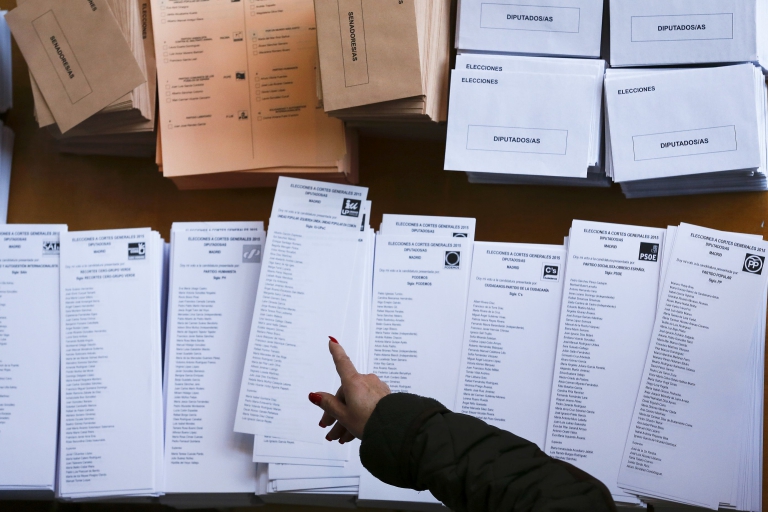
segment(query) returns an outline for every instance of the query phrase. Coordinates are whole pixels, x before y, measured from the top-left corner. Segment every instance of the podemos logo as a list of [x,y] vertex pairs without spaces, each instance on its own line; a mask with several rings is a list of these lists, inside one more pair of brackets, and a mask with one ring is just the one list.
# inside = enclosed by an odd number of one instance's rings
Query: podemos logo
[[346,216],[355,217],[359,217],[360,214],[361,200],[356,199],[352,199],[346,198],[343,202],[341,213],[341,215]]
[[461,261],[461,253],[458,251],[446,251],[445,256],[445,269],[460,269]]
[[763,267],[764,267],[765,258],[766,257],[752,254],[747,254],[744,262],[743,271],[748,273],[760,275],[762,274]]

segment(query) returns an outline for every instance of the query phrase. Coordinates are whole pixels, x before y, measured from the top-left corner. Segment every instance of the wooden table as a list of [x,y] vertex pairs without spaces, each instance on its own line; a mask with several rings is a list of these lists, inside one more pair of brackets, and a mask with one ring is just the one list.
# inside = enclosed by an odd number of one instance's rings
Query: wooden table
[[[609,190],[518,186],[470,185],[463,173],[442,171],[444,142],[385,139],[362,136],[360,151],[360,184],[370,188],[369,198],[373,201],[372,226],[378,227],[383,213],[438,215],[476,217],[477,240],[561,244],[574,218],[661,227],[686,222],[717,229],[765,235],[768,215],[768,193],[730,194],[636,200],[625,200],[617,185]],[[140,159],[62,155],[54,151],[48,133],[38,129],[33,117],[33,105],[26,64],[14,46],[14,107],[5,119],[16,135],[8,221],[12,223],[65,223],[72,230],[142,227],[153,227],[168,240],[171,223],[178,221],[210,221],[269,220],[274,189],[181,191],[159,174],[152,160]],[[134,507],[97,505],[12,504],[0,502],[0,510],[40,511],[58,508],[62,510],[120,510]],[[12,0],[0,0],[2,8],[12,8]],[[302,507],[267,507],[276,510],[297,509]]]

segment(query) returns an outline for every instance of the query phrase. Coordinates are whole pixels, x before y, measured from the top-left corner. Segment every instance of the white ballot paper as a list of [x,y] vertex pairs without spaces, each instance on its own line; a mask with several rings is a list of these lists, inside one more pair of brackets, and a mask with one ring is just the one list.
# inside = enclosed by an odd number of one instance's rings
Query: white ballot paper
[[[389,217],[385,233],[377,236],[374,270],[371,336],[368,369],[388,384],[392,392],[407,392],[431,397],[449,406],[454,404],[460,368],[461,349],[472,255],[473,239],[440,234],[386,234],[393,226]],[[360,479],[359,502],[364,505],[396,505],[403,502],[438,503],[431,493],[394,488],[381,482],[364,470]],[[412,223],[431,223],[430,219],[413,216],[408,220]],[[462,223],[462,219],[442,218],[445,223],[455,224]]]
[[751,64],[702,69],[662,70],[607,70],[605,83],[607,136],[609,155],[608,171],[628,196],[661,195],[739,190],[764,190],[766,186],[766,85],[761,71]]
[[157,496],[162,492],[163,472],[163,435],[160,322],[163,257],[163,243],[158,233],[144,228],[134,229],[61,233],[61,435],[57,490],[65,500],[117,496]]
[[452,74],[446,152],[444,169],[459,171],[576,178],[585,178],[598,153],[593,150],[594,137],[595,85],[598,78],[594,75],[554,73],[500,72],[483,70],[455,69]]
[[600,57],[603,16],[603,0],[527,0],[523,2],[516,0],[459,0],[456,45],[458,49],[483,52],[581,57]]
[[53,491],[56,471],[59,388],[59,237],[68,227],[64,225],[5,225],[0,232],[0,333],[0,445],[0,491]]
[[616,482],[623,449],[640,380],[655,316],[661,264],[659,260],[664,236],[663,229],[579,221],[575,220],[572,226],[569,241],[566,278],[564,289],[546,443],[546,452],[553,457],[568,461],[604,482],[616,501],[634,503],[639,501],[618,488]]
[[453,410],[476,417],[543,447],[546,434],[564,279],[566,250],[561,246],[476,242],[474,247],[458,391]]
[[[682,224],[677,231],[644,369],[619,475],[619,485],[634,493],[716,509],[720,504],[733,506],[740,510],[755,509],[748,505],[732,501],[736,493],[732,488],[740,471],[740,444],[754,419],[756,399],[757,377],[763,378],[753,363],[764,351],[765,296],[768,274],[764,268],[768,243],[751,237]],[[759,446],[752,446],[752,452],[762,451]]]
[[474,240],[475,236],[476,218],[441,217],[407,215],[389,214],[383,214],[379,235],[421,235],[466,238]]
[[165,464],[165,493],[256,493],[256,465],[252,462],[253,436],[233,432],[237,400],[260,273],[266,235],[262,222],[222,222],[218,223],[174,223],[172,230],[172,275],[169,292],[173,298],[169,316],[167,355],[169,363]]
[[756,62],[765,58],[765,37],[757,32],[765,29],[766,10],[761,0],[645,0],[641,2],[630,0],[610,0],[611,67],[740,62]]
[[[270,232],[265,249],[262,274],[255,304],[234,429],[239,432],[320,444],[327,443],[313,418],[319,410],[306,399],[309,392],[335,389],[340,385],[328,348],[328,337],[333,336],[342,341],[351,359],[357,361],[359,341],[354,339],[360,330],[361,295],[369,232],[365,223],[368,217],[363,212],[367,188],[283,178],[278,183],[270,224]],[[347,341],[347,332],[354,341]]]

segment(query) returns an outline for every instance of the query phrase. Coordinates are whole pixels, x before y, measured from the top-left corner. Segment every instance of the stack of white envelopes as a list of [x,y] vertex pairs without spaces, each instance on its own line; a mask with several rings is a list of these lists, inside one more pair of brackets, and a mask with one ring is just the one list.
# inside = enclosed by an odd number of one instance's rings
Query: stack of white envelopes
[[9,196],[11,175],[13,151],[15,136],[14,132],[0,121],[0,223],[6,223],[9,203]]
[[699,69],[632,70],[607,70],[605,82],[606,116],[606,173],[620,184],[627,198],[725,192],[766,190],[766,85],[760,68],[748,63],[737,65]]
[[8,11],[0,11],[0,113],[5,112],[12,107],[12,56],[11,33],[9,28],[5,20],[5,15]]
[[768,62],[768,4],[763,0],[680,0],[672,2],[665,0],[650,0],[639,2],[632,0],[610,0],[610,62],[612,67],[678,65],[750,62],[760,63],[764,68]]
[[459,50],[498,53],[565,56],[591,58],[600,57],[603,20],[603,0],[528,0],[524,2],[513,0],[503,0],[488,2],[477,0],[458,0],[456,46]]
[[374,233],[369,226],[370,208],[366,188],[294,179],[281,178],[277,188],[250,330],[234,426],[236,432],[254,435],[253,461],[258,463],[300,465],[279,474],[273,473],[259,490],[265,500],[277,502],[326,499],[328,504],[348,503],[357,492],[359,470],[339,472],[335,469],[317,472],[306,466],[348,469],[356,464],[355,444],[331,444],[324,439],[325,432],[317,426],[322,412],[307,399],[307,392],[336,390],[340,385],[328,348],[329,336],[337,337],[358,369],[365,369],[370,318]]
[[219,507],[246,506],[254,503],[257,487],[256,465],[252,462],[253,436],[235,433],[233,429],[245,354],[259,279],[266,235],[263,222],[201,222],[197,223],[173,223],[171,238],[168,323],[165,354],[166,421],[165,426],[165,481],[163,503],[178,507],[202,506]]
[[602,169],[602,99],[605,62],[601,60],[543,58],[478,54],[459,54],[452,77],[445,166],[445,170],[466,171],[473,183],[541,184],[585,186],[608,186],[609,182]]
[[61,233],[60,307],[61,315],[61,388],[60,436],[57,495],[63,499],[86,500],[117,498],[143,498],[160,496],[163,488],[163,416],[161,312],[165,247],[159,234],[147,228],[134,229]]

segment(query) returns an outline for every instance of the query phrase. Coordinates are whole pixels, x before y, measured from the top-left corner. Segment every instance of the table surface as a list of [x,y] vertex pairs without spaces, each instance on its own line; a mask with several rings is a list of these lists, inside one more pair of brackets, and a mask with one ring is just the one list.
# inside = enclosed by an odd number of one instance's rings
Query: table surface
[[[765,235],[768,212],[768,193],[752,193],[630,200],[624,198],[618,186],[607,189],[489,185],[471,185],[464,174],[443,171],[444,142],[377,138],[363,135],[360,142],[360,184],[370,188],[369,197],[373,202],[372,226],[378,227],[382,213],[390,213],[473,217],[477,219],[476,240],[560,244],[574,219],[621,223],[660,227],[685,222],[722,230]],[[33,117],[33,102],[26,65],[14,43],[14,106],[4,119],[16,133],[8,223],[65,223],[73,230],[143,227],[152,227],[168,240],[173,221],[222,221],[269,220],[274,189],[178,191],[172,182],[161,176],[152,160],[142,159],[62,155],[55,152],[51,139],[45,130],[39,130]],[[15,510],[49,510],[49,504],[16,504]],[[79,510],[101,510],[105,505],[71,505]],[[13,0],[0,0],[0,8],[13,8]],[[283,510],[303,507],[268,507]]]

